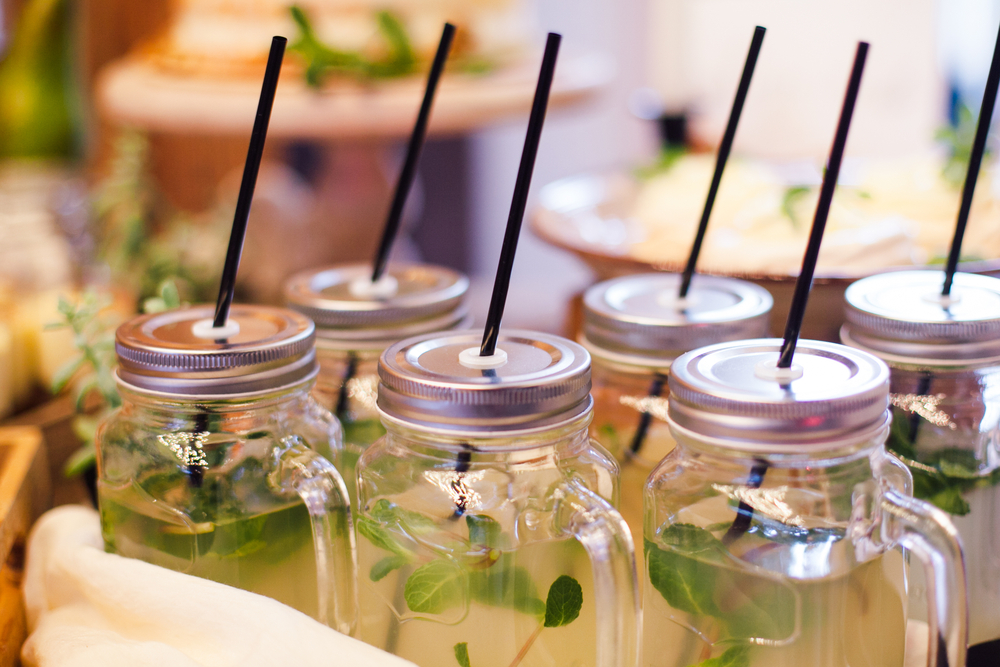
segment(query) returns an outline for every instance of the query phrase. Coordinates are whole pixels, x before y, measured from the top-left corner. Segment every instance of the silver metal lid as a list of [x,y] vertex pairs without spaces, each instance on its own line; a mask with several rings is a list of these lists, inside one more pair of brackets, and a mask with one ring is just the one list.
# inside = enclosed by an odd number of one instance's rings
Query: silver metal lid
[[447,268],[429,265],[390,264],[382,280],[385,290],[371,289],[371,266],[367,264],[348,264],[302,272],[289,279],[285,286],[285,295],[288,306],[310,317],[316,323],[318,339],[325,342],[377,347],[379,343],[395,342],[403,338],[424,333],[451,329],[467,322],[468,312],[462,302],[470,284],[468,278]]
[[506,363],[491,369],[465,366],[460,360],[460,354],[470,348],[478,352],[482,337],[481,332],[471,331],[425,335],[398,342],[387,349],[380,358],[378,371],[380,380],[378,406],[384,416],[409,427],[478,435],[550,428],[585,415],[591,408],[590,354],[581,346],[558,336],[513,330],[501,332],[498,343],[498,355],[506,354]]
[[677,356],[689,350],[725,341],[755,338],[767,335],[769,316],[773,303],[771,295],[763,288],[743,280],[695,274],[687,297],[681,301],[677,297],[681,278],[680,274],[655,273],[623,277],[599,283],[585,293],[583,335],[587,346],[596,355],[654,365],[667,365]]
[[670,398],[668,416],[673,426],[689,432],[696,438],[715,441],[749,450],[783,452],[795,447],[838,443],[848,439],[870,437],[871,431],[884,427],[888,407],[889,371],[883,362],[869,353],[832,343],[809,340],[799,340],[792,367],[783,378],[776,366],[782,341],[777,338],[718,344],[692,351],[679,357],[672,366],[669,381]]
[[210,396],[240,394],[272,390],[302,381],[316,372],[314,324],[304,316],[288,309],[253,305],[232,305],[228,324],[233,330],[229,337],[222,339],[208,338],[199,330],[211,325],[215,307],[204,305],[136,317],[120,326],[116,333],[116,350],[119,362],[118,375],[120,380],[142,390],[170,394]]
[[963,364],[1000,357],[1000,279],[968,273],[955,273],[950,297],[943,301],[940,295],[944,278],[943,270],[923,270],[886,273],[862,279],[849,286],[846,292],[846,323],[841,331],[844,342],[871,351],[889,361],[917,363],[921,361],[946,364]]

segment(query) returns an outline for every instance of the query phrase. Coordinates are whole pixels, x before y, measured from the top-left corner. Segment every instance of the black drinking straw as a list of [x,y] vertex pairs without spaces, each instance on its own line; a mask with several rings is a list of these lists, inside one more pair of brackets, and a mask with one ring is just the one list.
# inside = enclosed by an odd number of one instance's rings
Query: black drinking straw
[[[798,278],[785,329],[785,335],[777,368],[790,368],[801,328],[821,244],[845,149],[849,129],[859,89],[869,45],[865,42],[859,42],[854,63],[837,128],[824,176],[819,199],[801,272]],[[744,501],[740,501],[737,511],[737,517],[722,539],[723,543],[729,544],[747,532],[751,527],[754,508]],[[751,469],[746,486],[752,488],[760,488],[768,466],[766,460],[758,459]]]
[[960,255],[962,243],[970,212],[975,189],[1000,83],[1000,31],[998,31],[997,39],[984,93],[976,133],[972,147],[955,230],[945,270],[945,278],[941,296],[949,296]]
[[865,42],[859,42],[853,67],[831,151],[825,171],[813,224],[785,327],[784,338],[777,368],[790,368],[801,329],[828,216],[838,179],[851,121],[858,94],[869,45]]
[[714,172],[699,225],[682,277],[679,293],[679,298],[684,298],[688,293],[719,186],[732,146],[739,121],[766,30],[763,26],[756,26],[754,32],[725,132],[718,151]]
[[[732,146],[739,121],[766,30],[763,26],[756,26],[754,32],[741,77],[733,103],[727,126],[719,148],[713,176],[707,196],[700,223],[684,270],[682,274],[679,297],[683,299],[688,293],[713,206],[721,180]],[[647,411],[643,411],[630,446],[631,453],[638,453],[644,444],[653,416]],[[658,397],[662,391],[664,380],[662,376],[656,375],[648,393],[648,397]]]
[[531,113],[504,238],[480,352],[480,356],[492,356],[495,352],[521,226],[524,214],[537,151],[543,126],[561,38],[558,33],[549,33],[547,40]]
[[397,183],[393,199],[373,265],[372,282],[377,281],[382,275],[386,267],[391,249],[398,232],[404,206],[414,180],[420,156],[426,136],[430,116],[436,91],[447,60],[456,29],[454,25],[446,22],[428,77],[421,107],[409,141],[405,161]]
[[242,252],[252,200],[263,151],[269,122],[287,39],[276,35],[272,41],[263,82],[236,207],[232,229],[222,276],[213,324],[215,328],[223,327],[226,323],[234,295],[236,277]]

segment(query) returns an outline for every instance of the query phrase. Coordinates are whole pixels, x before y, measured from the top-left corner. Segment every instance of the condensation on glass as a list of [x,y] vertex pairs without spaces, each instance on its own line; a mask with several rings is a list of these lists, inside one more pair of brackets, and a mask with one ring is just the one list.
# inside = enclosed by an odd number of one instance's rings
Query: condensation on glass
[[361,453],[384,433],[376,408],[378,357],[391,344],[413,335],[468,327],[470,318],[463,301],[469,282],[465,276],[444,267],[393,263],[377,283],[371,283],[371,265],[349,264],[306,271],[290,278],[285,286],[285,298],[289,307],[310,317],[317,326],[316,354],[321,368],[312,394],[318,402],[337,416],[344,428],[344,448],[337,466],[343,472],[353,498],[356,462]]
[[119,366],[117,377],[123,403],[97,430],[98,496],[106,550],[275,598],[349,635],[356,629],[355,557],[348,496],[343,477],[331,462],[342,448],[342,432],[337,420],[309,395],[317,372],[313,323],[299,314],[282,308],[234,305],[226,332],[211,332],[212,307],[202,306],[137,317],[121,326],[115,335]]
[[926,567],[937,588],[932,605],[931,665],[936,664],[940,636],[951,665],[964,664],[966,631],[965,582],[961,553],[954,528],[943,514],[911,496],[911,478],[903,464],[887,452],[889,371],[874,355],[831,343],[800,341],[790,371],[775,369],[781,341],[761,340],[713,345],[680,356],[672,366],[668,419],[678,445],[652,472],[645,490],[643,666],[678,667],[710,663],[751,667],[853,667],[857,665],[903,667],[907,627],[906,548]]
[[593,356],[593,393],[595,405],[591,434],[620,461],[622,482],[621,511],[639,545],[642,539],[642,489],[650,472],[675,444],[666,421],[669,366],[677,356],[695,348],[726,341],[766,337],[772,298],[765,289],[742,280],[700,275],[695,275],[687,297],[679,300],[680,275],[660,273],[622,277],[601,283],[589,289],[584,296],[584,321],[580,341]]
[[891,367],[892,426],[887,446],[909,466],[914,478],[914,495],[948,512],[962,539],[969,583],[969,643],[977,653],[986,649],[992,657],[982,664],[1000,663],[1000,562],[1000,338],[1000,279],[957,272],[949,299],[940,298],[944,276],[942,271],[909,271],[872,276],[852,284],[847,291],[846,323],[841,334],[844,342],[879,356]]
[[[425,334],[388,347],[379,364],[380,386],[378,400],[387,434],[361,455],[358,471],[359,590],[362,639],[425,667],[471,664],[477,667],[561,667],[568,665],[611,667],[633,665],[638,655],[638,603],[631,536],[614,506],[618,493],[618,470],[613,457],[588,437],[592,413],[589,354],[580,346],[557,336],[507,330],[500,335],[497,355],[481,364],[478,355],[481,333]],[[467,366],[458,359],[465,350]]]

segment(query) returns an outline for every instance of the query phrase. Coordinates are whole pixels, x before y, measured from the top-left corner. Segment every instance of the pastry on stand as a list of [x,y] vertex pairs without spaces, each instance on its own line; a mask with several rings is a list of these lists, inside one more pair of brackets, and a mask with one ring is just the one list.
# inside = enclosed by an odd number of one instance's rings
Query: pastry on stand
[[[282,74],[269,131],[273,143],[262,168],[251,233],[247,240],[245,281],[256,299],[276,301],[281,280],[302,267],[356,260],[370,256],[376,242],[379,226],[371,223],[384,217],[392,193],[386,168],[396,146],[410,131],[423,89],[422,75],[363,81],[357,77],[329,76],[319,88],[308,85],[302,66],[290,59]],[[256,100],[255,77],[241,74],[240,68],[218,62],[191,71],[174,54],[180,41],[175,22],[163,39],[107,67],[99,77],[97,99],[100,112],[110,122],[168,136],[237,136],[248,131]],[[515,32],[520,43],[507,39],[505,47],[494,49],[492,71],[472,74],[469,63],[481,57],[462,41],[487,42],[485,30],[460,26],[455,48],[465,48],[465,67],[447,73],[441,82],[429,130],[435,137],[462,135],[501,121],[527,115],[534,89],[529,43],[534,33],[528,20]],[[592,54],[564,59],[552,90],[552,106],[570,105],[593,97],[614,73],[610,59]],[[175,21],[187,21],[200,14],[206,22],[205,40],[230,40],[233,31],[209,30],[210,8],[230,7],[241,21],[249,16],[230,1],[181,2]],[[421,26],[449,2],[421,5],[420,13],[397,2],[390,10],[405,18],[418,68],[422,62]],[[311,154],[317,166],[307,181],[281,157],[305,140],[318,149]],[[318,37],[333,40],[322,32],[339,2],[305,3]],[[261,12],[256,31],[297,30],[290,21],[272,11]],[[462,3],[469,15],[478,6],[486,17],[505,5],[514,16],[526,13],[522,2]],[[287,1],[253,3],[287,11]],[[244,64],[259,77],[253,54],[248,52]],[[289,33],[293,50],[297,33]],[[228,69],[224,77],[212,73]],[[207,64],[204,54],[194,54]],[[192,12],[197,5],[206,11]]]

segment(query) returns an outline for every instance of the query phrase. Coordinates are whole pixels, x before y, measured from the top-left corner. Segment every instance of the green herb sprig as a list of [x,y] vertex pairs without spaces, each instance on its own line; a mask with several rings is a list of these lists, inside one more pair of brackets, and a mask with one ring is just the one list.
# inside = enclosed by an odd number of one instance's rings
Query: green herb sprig
[[957,448],[944,448],[918,457],[917,449],[911,437],[910,413],[894,409],[887,447],[907,464],[914,478],[914,497],[931,503],[940,509],[957,516],[964,516],[972,510],[964,494],[976,488],[1000,484],[1000,469],[988,475],[981,475],[978,470],[978,462],[973,451]]
[[[708,530],[689,524],[670,524],[661,532],[660,542],[666,549],[649,540],[645,540],[645,553],[651,586],[676,610],[696,616],[706,616],[715,619],[720,630],[728,638],[736,640],[755,638],[783,638],[793,634],[796,603],[794,592],[780,585],[754,586],[754,590],[735,595],[746,585],[727,565],[729,558],[725,545]],[[720,656],[701,662],[699,667],[745,667],[749,662],[749,646],[733,646]],[[719,528],[724,529],[729,524],[721,524]],[[720,605],[720,600],[727,600],[725,605]]]
[[[79,353],[56,371],[50,388],[53,394],[61,392],[78,374],[82,374],[75,388],[73,430],[83,444],[66,462],[64,473],[68,478],[81,474],[96,463],[96,430],[101,421],[122,404],[114,376],[116,361],[114,346],[114,326],[118,323],[113,317],[103,313],[111,303],[111,297],[89,290],[75,303],[64,297],[59,297],[58,310],[63,320],[45,326],[46,330],[70,329],[73,334],[73,344]],[[180,306],[180,298],[175,283],[166,280],[160,287],[159,295],[145,301],[145,312],[156,312]],[[95,409],[91,409],[91,399],[97,404]]]
[[[463,604],[467,597],[484,605],[515,610],[538,619],[539,625],[514,658],[511,667],[516,667],[523,659],[544,628],[560,627],[572,623],[579,615],[583,603],[582,586],[573,578],[563,574],[553,582],[544,601],[540,598],[536,584],[526,569],[513,563],[503,551],[509,546],[500,523],[488,515],[470,514],[465,515],[468,539],[455,535],[452,551],[459,557],[426,559],[398,538],[403,535],[422,536],[439,530],[434,521],[419,513],[406,510],[383,498],[373,505],[368,514],[357,519],[357,531],[363,538],[390,554],[373,564],[368,577],[376,583],[393,571],[408,565],[420,564],[407,576],[402,597],[410,611],[423,614],[440,614]],[[467,641],[454,645],[455,660],[462,666],[471,667]]]
[[288,51],[298,54],[306,63],[305,78],[308,85],[319,89],[330,75],[337,74],[363,80],[397,78],[414,73],[417,68],[417,59],[405,28],[398,16],[388,11],[380,11],[375,15],[384,52],[381,57],[371,58],[360,52],[343,51],[324,44],[316,33],[309,15],[302,7],[294,5],[289,10],[299,30],[299,37],[288,47]]

